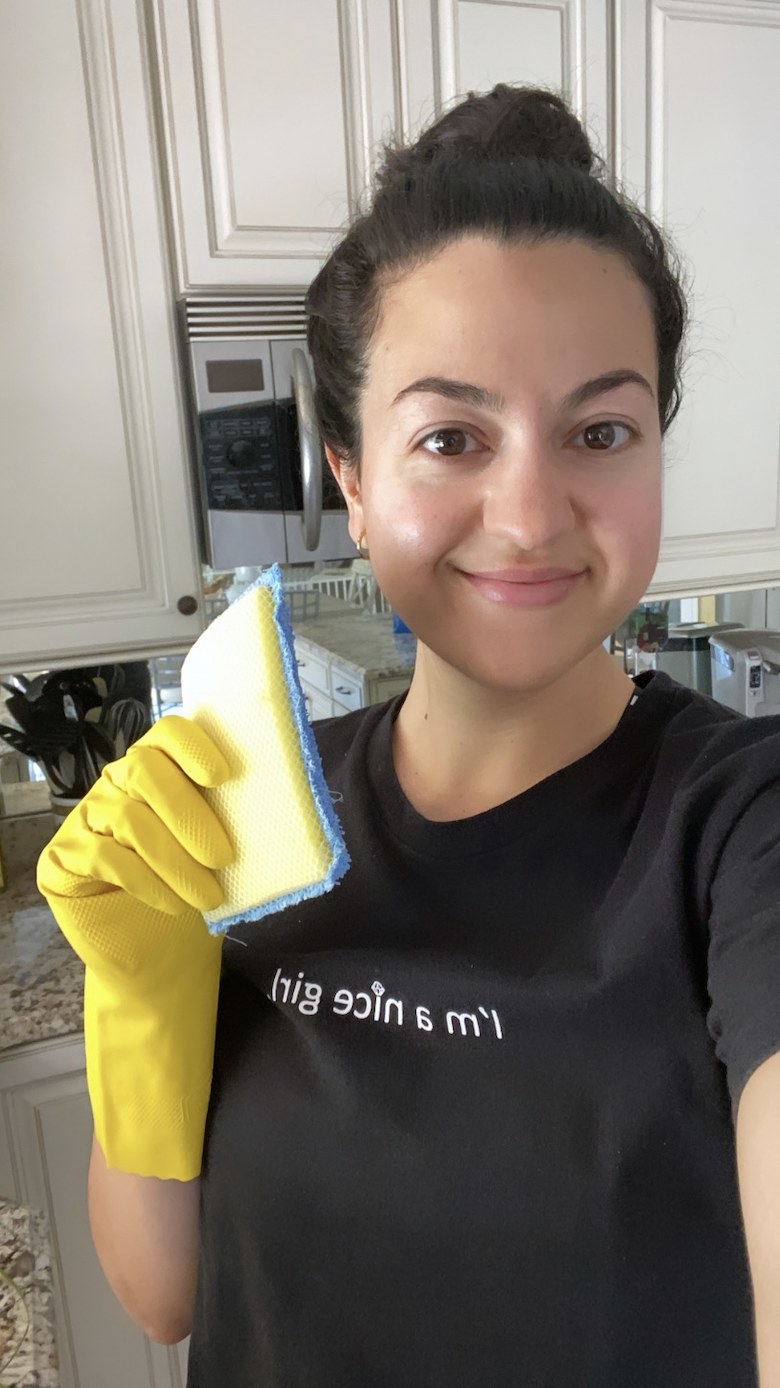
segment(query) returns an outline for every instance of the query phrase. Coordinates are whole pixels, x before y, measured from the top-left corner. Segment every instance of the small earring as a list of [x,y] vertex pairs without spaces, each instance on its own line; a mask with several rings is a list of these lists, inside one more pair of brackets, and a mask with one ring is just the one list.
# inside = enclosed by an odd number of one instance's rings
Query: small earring
[[366,532],[362,530],[356,543],[356,547],[359,557],[364,560],[368,560],[370,557],[369,551],[363,549],[362,541],[366,538]]

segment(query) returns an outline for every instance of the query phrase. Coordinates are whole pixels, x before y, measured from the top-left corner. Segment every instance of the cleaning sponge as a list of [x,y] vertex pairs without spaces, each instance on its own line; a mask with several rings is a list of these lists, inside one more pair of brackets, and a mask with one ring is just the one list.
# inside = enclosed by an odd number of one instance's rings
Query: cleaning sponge
[[238,921],[254,920],[330,890],[348,870],[350,860],[324,776],[299,681],[289,618],[284,603],[280,570],[275,564],[206,629],[187,655],[181,673],[183,710],[213,739],[233,769],[234,775],[219,787],[202,792],[221,821],[236,851],[234,862],[216,873],[225,897],[219,908],[204,915],[211,934],[223,933]]

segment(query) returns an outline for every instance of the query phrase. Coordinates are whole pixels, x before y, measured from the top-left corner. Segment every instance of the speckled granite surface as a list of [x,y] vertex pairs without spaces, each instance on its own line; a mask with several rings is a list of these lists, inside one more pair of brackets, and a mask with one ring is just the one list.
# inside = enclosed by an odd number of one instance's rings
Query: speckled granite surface
[[35,887],[35,863],[41,848],[54,831],[55,823],[51,815],[36,815],[0,824],[0,838],[8,886],[0,894],[0,1049],[80,1032],[82,1028],[83,992],[83,966],[62,935],[49,909]]
[[43,1213],[15,1205],[8,1201],[0,1201],[0,1307],[0,1383],[18,1388],[58,1388],[59,1380],[54,1334],[51,1257],[47,1220]]
[[293,622],[295,636],[322,647],[326,652],[334,654],[360,674],[365,672],[368,677],[401,676],[409,673],[415,664],[416,638],[410,634],[394,634],[391,617],[370,615],[357,608],[350,608],[346,604],[322,601],[319,617]]

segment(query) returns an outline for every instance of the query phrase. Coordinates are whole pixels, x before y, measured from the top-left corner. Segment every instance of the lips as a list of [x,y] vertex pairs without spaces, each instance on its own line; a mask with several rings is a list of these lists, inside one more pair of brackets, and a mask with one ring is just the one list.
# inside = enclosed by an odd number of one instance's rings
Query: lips
[[495,605],[511,608],[535,608],[550,607],[564,601],[574,590],[586,572],[559,568],[531,570],[515,568],[488,572],[463,572],[467,582],[485,600]]
[[482,580],[504,583],[512,583],[533,584],[578,577],[583,571],[564,568],[544,568],[533,570],[516,567],[493,571],[472,571],[468,576]]

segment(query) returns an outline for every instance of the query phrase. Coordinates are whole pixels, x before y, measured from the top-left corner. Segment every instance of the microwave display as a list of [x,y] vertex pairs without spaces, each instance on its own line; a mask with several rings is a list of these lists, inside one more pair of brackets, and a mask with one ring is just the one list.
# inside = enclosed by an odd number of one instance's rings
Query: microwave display
[[227,359],[207,360],[205,364],[207,386],[210,394],[232,394],[248,392],[262,393],[265,389],[265,381],[262,362],[258,357],[249,359]]

